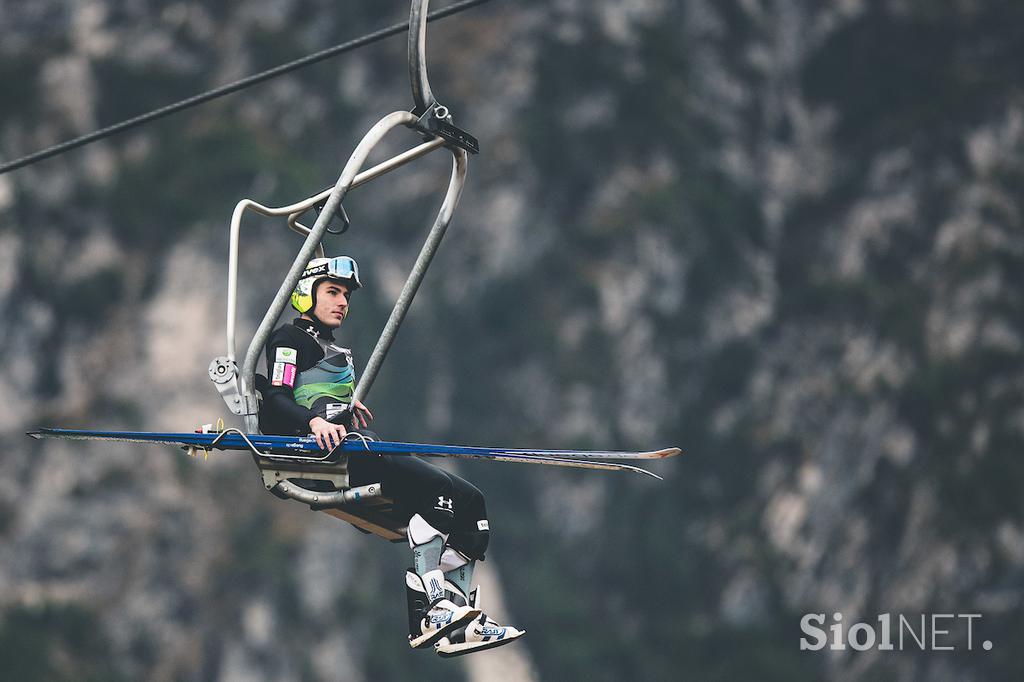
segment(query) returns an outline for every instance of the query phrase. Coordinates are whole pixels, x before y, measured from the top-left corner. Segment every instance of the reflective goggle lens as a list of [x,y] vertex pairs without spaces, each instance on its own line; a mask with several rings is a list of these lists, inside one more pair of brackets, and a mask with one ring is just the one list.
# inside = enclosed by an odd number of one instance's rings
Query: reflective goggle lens
[[345,279],[350,279],[354,281],[357,286],[361,286],[356,262],[351,257],[345,256],[331,258],[328,263],[328,272],[329,276]]

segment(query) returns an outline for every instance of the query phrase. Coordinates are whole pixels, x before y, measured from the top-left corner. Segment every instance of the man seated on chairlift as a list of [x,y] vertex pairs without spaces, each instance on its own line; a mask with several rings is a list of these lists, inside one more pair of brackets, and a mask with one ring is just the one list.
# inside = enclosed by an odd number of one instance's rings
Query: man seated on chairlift
[[[414,649],[432,646],[443,657],[457,656],[507,644],[526,633],[516,628],[497,624],[480,610],[479,589],[470,589],[475,561],[482,560],[489,541],[489,527],[483,494],[469,482],[411,455],[351,454],[348,469],[352,487],[380,482],[384,496],[393,499],[397,510],[408,520],[408,535],[414,566],[406,575],[410,644]],[[333,333],[349,315],[351,295],[362,286],[356,262],[347,256],[311,260],[291,295],[291,304],[301,315],[273,332],[265,348],[270,384],[264,388],[259,427],[264,434],[313,435],[322,449],[330,450],[352,433],[375,440],[374,433],[365,430],[374,415],[364,404],[353,399],[355,376],[351,351],[336,345]]]

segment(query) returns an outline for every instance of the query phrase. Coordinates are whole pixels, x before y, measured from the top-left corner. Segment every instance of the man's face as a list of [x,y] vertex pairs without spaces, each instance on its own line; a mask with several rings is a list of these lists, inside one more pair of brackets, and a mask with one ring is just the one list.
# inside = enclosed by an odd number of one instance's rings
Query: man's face
[[347,315],[350,289],[345,284],[330,280],[326,280],[319,283],[316,290],[314,313],[317,318],[330,328],[338,328]]

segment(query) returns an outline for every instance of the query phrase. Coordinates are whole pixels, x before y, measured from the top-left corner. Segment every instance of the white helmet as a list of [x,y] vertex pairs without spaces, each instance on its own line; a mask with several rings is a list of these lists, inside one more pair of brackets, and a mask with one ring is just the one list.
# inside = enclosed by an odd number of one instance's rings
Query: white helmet
[[315,307],[315,296],[317,283],[325,279],[336,280],[346,284],[351,292],[361,287],[358,272],[358,267],[353,258],[346,256],[340,256],[332,258],[316,258],[309,262],[291,295],[291,306],[301,313],[307,313]]

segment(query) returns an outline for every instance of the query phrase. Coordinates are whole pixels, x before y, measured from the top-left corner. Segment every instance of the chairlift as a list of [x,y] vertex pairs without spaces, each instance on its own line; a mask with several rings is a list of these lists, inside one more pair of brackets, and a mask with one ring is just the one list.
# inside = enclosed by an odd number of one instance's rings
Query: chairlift
[[[267,490],[280,498],[295,500],[346,521],[362,531],[396,543],[406,541],[405,519],[395,510],[393,501],[382,494],[380,483],[351,488],[348,475],[349,456],[360,453],[403,454],[433,457],[456,457],[640,473],[660,477],[623,461],[667,458],[681,453],[677,447],[648,452],[611,452],[564,450],[521,450],[371,441],[354,432],[330,452],[323,452],[311,437],[272,436],[260,434],[258,420],[260,397],[255,366],[307,263],[314,257],[324,257],[323,235],[347,233],[350,223],[342,205],[349,191],[442,148],[452,154],[452,168],[445,198],[356,387],[353,400],[363,401],[369,392],[452,219],[465,183],[469,155],[480,152],[476,137],[455,125],[450,109],[437,101],[429,82],[426,65],[426,23],[429,0],[412,0],[408,36],[408,60],[414,108],[386,114],[366,133],[348,159],[335,185],[297,203],[271,208],[247,198],[236,204],[230,222],[226,332],[227,354],[213,359],[207,372],[232,414],[241,417],[245,430],[205,428],[196,433],[155,433],[41,429],[28,434],[34,437],[176,444],[194,453],[213,449],[246,450],[252,454]],[[238,260],[242,216],[248,211],[271,217],[285,217],[287,227],[305,238],[238,366],[236,352]],[[422,139],[418,145],[366,170],[362,170],[370,153],[393,129],[405,127]],[[327,481],[334,490],[322,493],[300,485],[296,481]],[[317,215],[310,228],[299,220],[312,209]],[[333,230],[336,219],[342,226]]]

